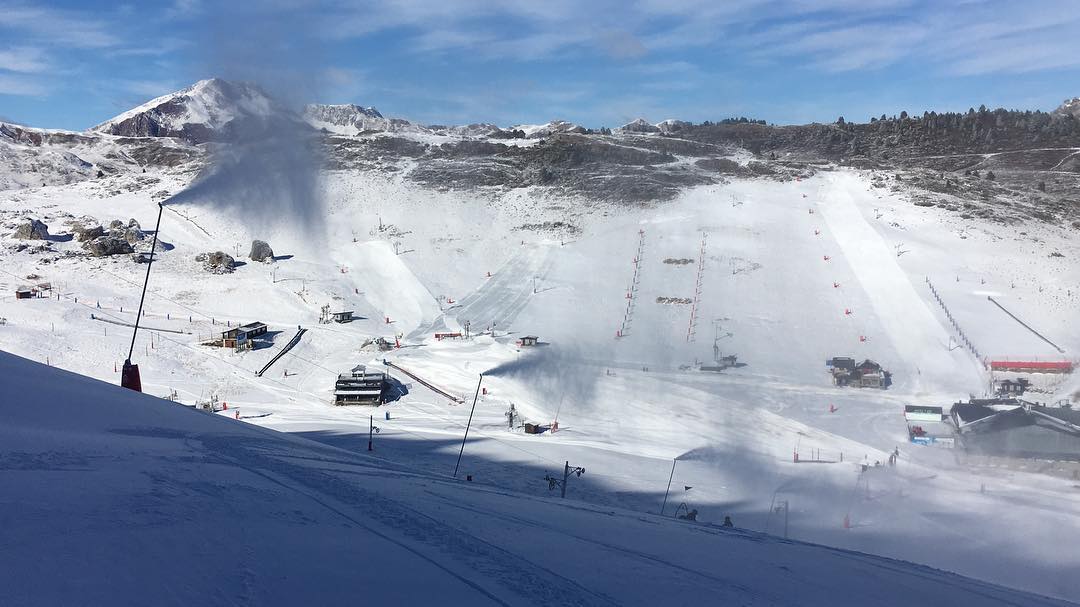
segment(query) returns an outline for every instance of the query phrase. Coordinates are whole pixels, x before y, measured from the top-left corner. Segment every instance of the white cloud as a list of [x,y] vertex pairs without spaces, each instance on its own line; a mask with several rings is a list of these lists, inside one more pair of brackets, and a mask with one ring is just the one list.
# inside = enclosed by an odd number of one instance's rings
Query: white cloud
[[203,5],[201,0],[174,0],[172,4],[164,13],[165,19],[185,19],[197,16],[203,12]]
[[337,103],[354,102],[365,103],[361,97],[368,87],[366,81],[366,74],[365,70],[336,67],[329,67],[321,70],[319,81],[319,89],[318,100],[327,103]]
[[36,97],[45,96],[49,91],[34,78],[19,75],[0,74],[0,95],[25,96]]
[[12,47],[5,50],[0,49],[0,70],[24,73],[39,73],[49,69],[49,64],[42,49],[33,47]]
[[9,29],[22,37],[46,41],[53,45],[78,48],[103,48],[116,45],[120,41],[111,32],[106,22],[69,10],[48,8],[26,4],[0,1],[0,29]]
[[642,0],[631,2],[596,0],[590,2],[517,0],[495,3],[478,0],[376,0],[331,11],[330,34],[343,39],[400,28],[414,51],[423,53],[468,50],[488,59],[527,61],[592,51],[619,60],[636,60],[652,54],[698,51],[711,58],[724,57],[730,60],[762,58],[797,63],[828,72],[874,69],[904,62],[919,62],[941,74],[1033,71],[1076,66],[1080,59],[1080,15],[1074,0],[1031,0],[1022,4],[1001,0],[942,2],[935,0]]

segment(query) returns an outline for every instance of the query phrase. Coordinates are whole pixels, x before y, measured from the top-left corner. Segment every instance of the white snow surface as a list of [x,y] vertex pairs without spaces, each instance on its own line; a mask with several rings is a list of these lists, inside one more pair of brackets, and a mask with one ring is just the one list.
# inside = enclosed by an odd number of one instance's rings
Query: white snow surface
[[[747,180],[691,189],[670,203],[644,208],[599,207],[526,188],[503,192],[432,192],[392,175],[337,171],[324,175],[326,242],[311,243],[284,218],[276,229],[260,231],[220,210],[195,206],[167,206],[160,237],[169,247],[154,264],[142,330],[133,353],[149,395],[177,394],[186,405],[215,394],[247,423],[218,419],[112,390],[100,416],[48,392],[47,370],[7,372],[0,454],[30,464],[8,466],[2,508],[22,542],[0,546],[6,563],[32,541],[41,544],[24,569],[56,553],[72,571],[92,551],[60,546],[70,536],[105,551],[113,534],[127,570],[107,553],[84,572],[108,601],[105,567],[132,586],[153,565],[199,579],[213,604],[297,597],[303,579],[311,580],[331,603],[377,578],[389,592],[422,592],[424,587],[369,567],[374,563],[412,563],[441,581],[449,601],[479,592],[433,559],[506,603],[804,603],[850,595],[852,604],[993,604],[1001,590],[963,580],[945,589],[940,573],[891,562],[870,576],[862,563],[885,561],[758,536],[785,533],[775,504],[789,503],[788,537],[922,564],[1043,595],[1078,601],[1080,498],[1072,479],[1038,473],[1044,464],[983,468],[961,463],[949,450],[910,446],[902,413],[904,404],[949,404],[986,391],[990,380],[979,360],[948,343],[955,332],[928,290],[929,277],[972,342],[987,356],[1070,358],[1080,349],[1080,247],[1073,232],[1045,225],[1004,226],[912,205],[903,196],[874,189],[866,173],[836,169],[796,182]],[[9,227],[0,231],[0,350],[116,384],[131,330],[90,317],[130,323],[145,267],[123,259],[90,259],[65,238],[64,219],[82,215],[152,224],[157,210],[148,190],[116,193],[110,176],[94,182],[0,191],[3,217],[35,216],[49,223],[54,253],[14,252]],[[380,408],[329,406],[335,375],[385,357],[451,394],[470,402],[480,373],[502,366],[484,379],[459,474],[475,478],[469,491],[449,482],[470,410],[391,370],[409,393]],[[823,362],[838,354],[876,360],[893,372],[894,383],[886,392],[833,388]],[[205,275],[192,257],[207,250],[245,251],[253,238],[268,240],[280,258],[269,265],[247,263],[228,276]],[[269,324],[274,344],[241,354],[198,344],[213,334],[255,319]],[[383,561],[366,551],[369,516],[384,538],[447,543]],[[545,474],[559,474],[567,461],[588,471],[570,482],[566,505],[552,504]],[[712,360],[714,334],[723,353],[736,353],[746,366],[716,374],[694,370],[693,362]],[[1043,380],[1039,401],[1073,398],[1080,381],[1069,376]],[[698,510],[700,525],[659,519],[673,458],[678,458],[665,516],[684,506]],[[49,298],[14,301],[13,290],[33,275],[58,287]],[[524,421],[561,426],[539,436],[508,430],[504,414],[512,402]],[[707,233],[696,325],[687,305],[657,303],[657,297],[694,298],[703,232]],[[1058,353],[987,301],[989,294],[1066,350]],[[503,562],[534,575],[518,585],[539,593],[527,598],[505,588]],[[253,376],[295,332],[298,324],[310,331],[260,379]],[[347,325],[315,324],[324,304],[362,317]],[[174,577],[152,586],[190,603],[196,591]],[[433,332],[462,330],[468,321],[475,339],[435,341]],[[374,461],[365,454],[370,415],[380,427]],[[883,460],[899,446],[899,465],[861,471],[860,464]],[[563,599],[545,593],[565,576],[578,586]],[[300,434],[329,447],[278,437],[252,425]],[[341,568],[316,553],[321,543],[340,548]],[[403,346],[385,353],[363,345],[377,336]],[[102,431],[114,428],[173,428],[146,436]],[[187,177],[162,175],[159,187],[178,191]],[[713,527],[729,514],[742,531],[725,534]],[[83,521],[92,528],[79,535],[52,521]],[[635,266],[639,269],[630,318],[623,322]],[[529,350],[514,341],[531,333],[547,344]],[[59,603],[70,602],[62,586],[40,584]],[[521,228],[558,220],[577,230]],[[364,504],[376,493],[395,518]],[[63,374],[88,395],[99,384]],[[164,546],[173,535],[185,546],[176,558]],[[802,455],[835,463],[794,464],[794,450]],[[128,516],[137,517],[130,535],[117,532]],[[1036,597],[1014,595],[1011,604],[1040,604]],[[0,574],[33,581],[20,567]],[[387,601],[410,602],[417,595],[387,595]]]
[[690,523],[632,511],[529,496],[405,468],[376,452],[360,454],[205,413],[0,352],[0,374],[7,378],[5,394],[34,394],[38,403],[5,401],[0,429],[5,541],[0,544],[0,578],[6,603],[17,605],[277,605],[318,604],[562,605],[837,604],[908,605],[914,597],[923,605],[1059,605],[1063,603],[908,563],[775,538],[750,531]]

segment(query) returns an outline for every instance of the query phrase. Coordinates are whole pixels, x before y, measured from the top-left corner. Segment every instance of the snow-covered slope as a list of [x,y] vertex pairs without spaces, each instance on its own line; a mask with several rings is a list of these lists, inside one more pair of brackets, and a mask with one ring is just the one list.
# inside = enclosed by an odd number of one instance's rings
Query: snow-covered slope
[[0,514],[5,523],[5,541],[0,544],[0,579],[6,602],[28,605],[354,604],[360,596],[365,604],[554,605],[838,604],[908,605],[916,595],[920,605],[1059,605],[1063,603],[911,564],[723,528],[476,487],[448,477],[410,470],[383,460],[381,441],[373,454],[362,455],[262,429],[224,416],[213,416],[0,352],[0,374],[7,378],[0,430],[0,480],[5,488]]
[[[1009,226],[965,220],[874,188],[864,172],[837,169],[800,182],[746,179],[688,190],[672,203],[641,209],[578,205],[531,188],[480,197],[469,191],[432,191],[371,171],[342,171],[324,175],[326,236],[317,243],[287,220],[270,227],[235,221],[215,207],[168,204],[160,236],[169,246],[156,263],[136,355],[147,391],[161,396],[175,389],[186,404],[215,394],[252,423],[303,434],[351,450],[364,450],[370,414],[382,428],[380,456],[402,466],[449,471],[470,412],[403,375],[408,393],[382,410],[329,406],[335,374],[388,358],[459,398],[471,398],[479,373],[522,359],[517,371],[487,375],[461,466],[489,489],[548,496],[545,474],[558,472],[566,461],[589,468],[567,498],[590,505],[658,512],[675,457],[679,457],[668,514],[684,504],[708,524],[732,515],[741,528],[779,532],[770,504],[777,498],[791,502],[791,537],[913,561],[1053,596],[1080,598],[1080,582],[1063,572],[1080,565],[1069,539],[1080,530],[1080,502],[1071,480],[1024,469],[969,467],[946,451],[908,444],[903,404],[947,404],[987,390],[983,367],[964,350],[950,347],[951,326],[924,282],[929,275],[972,341],[987,353],[1050,356],[1045,345],[985,300],[990,291],[1021,317],[1044,329],[1070,353],[1080,348],[1078,245],[1066,231],[1029,225],[1025,237]],[[66,218],[91,214],[100,223],[130,217],[151,226],[156,210],[150,189],[115,193],[108,179],[0,195],[0,211],[13,219],[33,212],[56,236],[40,254],[0,232],[3,247],[0,348],[115,383],[131,334],[112,322],[131,322],[144,267],[127,260],[87,258],[76,241],[66,242]],[[838,354],[876,359],[895,374],[888,391],[850,391],[831,386],[822,362]],[[267,239],[281,258],[267,266],[252,262],[222,276],[206,274],[193,257],[214,249],[241,254],[253,238]],[[276,335],[272,345],[241,354],[198,344],[230,324],[265,321]],[[60,298],[15,301],[9,294],[31,274],[59,286]],[[714,336],[722,353],[736,353],[746,366],[715,375],[697,370],[694,361],[712,360]],[[301,324],[308,330],[301,343],[261,378],[254,375]],[[530,435],[506,427],[510,403],[523,421],[560,424],[559,432]],[[348,325],[317,325],[319,309],[327,304],[360,317]],[[696,326],[690,325],[690,304],[670,303],[672,298],[694,299],[703,238],[705,243]],[[859,464],[884,460],[899,445],[900,465],[862,474]],[[469,322],[474,339],[437,341],[433,332],[461,330]],[[364,344],[379,336],[393,342],[397,335],[403,348],[384,353]],[[522,334],[537,334],[548,344],[533,351],[513,345]],[[1058,383],[1038,399],[1068,398],[1077,387]],[[795,449],[834,463],[803,465],[791,461]],[[636,264],[640,268],[629,320],[622,326]],[[154,187],[179,188],[178,178]]]
[[119,115],[91,129],[95,132],[133,137],[176,137],[197,143],[215,139],[229,123],[238,120],[263,118],[272,114],[286,112],[256,86],[214,78],[200,81],[185,89],[159,97]]
[[0,122],[0,190],[31,188],[76,183],[107,175],[127,175],[133,180],[141,179],[146,186],[149,178],[143,175],[149,169],[155,173],[162,168],[178,173],[186,172],[190,163],[203,157],[202,150],[181,140],[167,138],[128,140],[96,133],[77,133],[57,130],[32,128]]

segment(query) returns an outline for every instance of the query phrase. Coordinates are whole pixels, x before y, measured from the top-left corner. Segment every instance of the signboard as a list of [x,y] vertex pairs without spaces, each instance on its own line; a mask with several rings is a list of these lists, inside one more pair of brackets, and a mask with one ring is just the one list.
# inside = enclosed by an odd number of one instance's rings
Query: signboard
[[917,421],[940,422],[943,418],[943,411],[942,407],[936,406],[906,405],[904,413],[905,419],[909,421]]

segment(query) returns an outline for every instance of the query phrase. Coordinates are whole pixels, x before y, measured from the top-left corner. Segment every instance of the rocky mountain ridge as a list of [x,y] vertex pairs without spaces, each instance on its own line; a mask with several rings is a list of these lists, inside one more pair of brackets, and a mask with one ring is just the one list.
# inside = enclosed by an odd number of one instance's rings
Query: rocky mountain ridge
[[274,125],[272,118],[284,114],[291,123],[306,125],[324,150],[324,167],[329,170],[371,170],[397,174],[424,187],[443,189],[536,188],[588,202],[634,204],[667,201],[687,187],[720,182],[735,177],[790,179],[840,164],[895,174],[920,202],[964,210],[973,198],[982,212],[1066,222],[1080,221],[1080,121],[1073,112],[1080,101],[1068,102],[1054,112],[972,109],[967,112],[873,117],[869,122],[778,126],[743,118],[696,124],[673,119],[654,124],[640,118],[616,129],[591,130],[566,121],[503,128],[485,123],[463,126],[428,126],[386,116],[376,109],[352,104],[307,106],[300,115],[291,113],[254,86],[211,79],[149,102],[81,134],[0,124],[0,188],[29,187],[156,170],[197,173],[207,160],[206,143],[228,142],[230,133],[247,120]]

